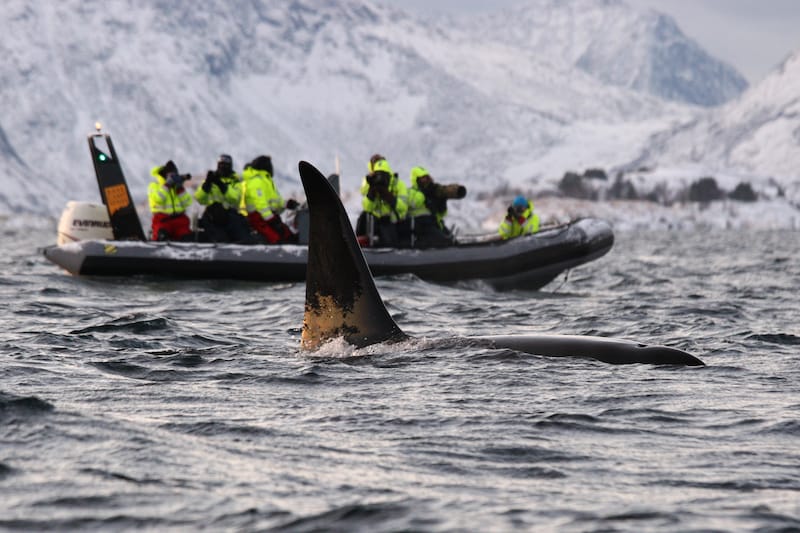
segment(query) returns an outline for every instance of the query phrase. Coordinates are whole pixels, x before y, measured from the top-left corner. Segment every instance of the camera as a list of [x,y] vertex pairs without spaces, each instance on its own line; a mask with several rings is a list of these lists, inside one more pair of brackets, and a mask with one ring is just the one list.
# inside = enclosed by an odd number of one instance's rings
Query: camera
[[381,171],[377,171],[367,176],[367,181],[369,185],[377,187],[388,187],[391,177],[387,172]]
[[465,187],[459,184],[449,184],[445,185],[441,184],[434,184],[434,196],[445,199],[461,199],[465,197],[467,192]]
[[169,173],[166,178],[165,182],[168,187],[180,187],[183,183],[191,178],[191,174],[185,174],[181,175],[176,173]]

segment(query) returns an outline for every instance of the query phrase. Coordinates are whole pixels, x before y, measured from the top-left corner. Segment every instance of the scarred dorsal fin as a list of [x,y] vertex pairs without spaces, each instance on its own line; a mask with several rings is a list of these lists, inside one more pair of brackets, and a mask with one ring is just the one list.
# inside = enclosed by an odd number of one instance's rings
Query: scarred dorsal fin
[[338,196],[326,178],[311,164],[301,160],[299,164],[299,171],[306,194],[310,217],[309,249],[306,276],[306,294],[304,320],[302,332],[302,346],[307,349],[313,349],[329,339],[342,337],[349,343],[361,347],[389,340],[400,340],[407,338],[388,313],[376,288],[370,271],[353,231],[347,214]]

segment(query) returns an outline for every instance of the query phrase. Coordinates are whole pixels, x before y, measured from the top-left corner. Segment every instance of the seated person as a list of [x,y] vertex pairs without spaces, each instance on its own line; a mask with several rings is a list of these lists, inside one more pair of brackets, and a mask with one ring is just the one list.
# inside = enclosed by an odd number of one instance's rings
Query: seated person
[[533,203],[529,201],[523,196],[517,196],[508,209],[507,214],[500,226],[498,232],[501,238],[504,240],[525,235],[533,234],[539,231],[539,216],[533,212]]
[[444,223],[444,218],[447,213],[447,199],[462,198],[466,195],[466,189],[459,185],[441,185],[436,183],[425,168],[417,166],[412,169],[410,175],[411,188],[408,193],[408,215],[411,220],[413,239],[412,246],[421,248],[449,246],[455,242],[453,236]]
[[216,170],[209,170],[203,183],[195,192],[195,198],[199,204],[206,206],[199,221],[199,226],[203,231],[203,240],[209,242],[230,242],[247,243],[252,240],[250,227],[245,217],[239,211],[242,195],[241,177],[234,170],[231,155],[223,154],[218,157]]
[[[398,224],[405,222],[408,208],[407,201],[407,190],[405,185],[394,173],[385,158],[377,154],[372,157],[368,166],[369,173],[365,177],[361,186],[363,214],[364,220],[357,225],[357,233],[369,236],[371,244],[386,247],[396,247],[400,245],[400,235],[398,231]],[[368,235],[369,222],[365,220],[372,216],[373,234]]]
[[273,169],[270,156],[261,155],[245,166],[243,173],[243,203],[249,224],[261,237],[266,243],[273,244],[297,242],[297,236],[282,220],[280,215],[285,208],[294,209],[299,205],[293,198],[284,203],[275,185],[272,176]]
[[165,165],[153,167],[151,174],[153,181],[149,184],[148,191],[149,207],[152,215],[151,234],[151,240],[164,241],[174,240],[181,241],[192,241],[194,236],[190,226],[190,220],[185,213],[192,202],[192,196],[184,187],[184,182],[192,177],[188,175],[180,175],[174,162],[170,159]]

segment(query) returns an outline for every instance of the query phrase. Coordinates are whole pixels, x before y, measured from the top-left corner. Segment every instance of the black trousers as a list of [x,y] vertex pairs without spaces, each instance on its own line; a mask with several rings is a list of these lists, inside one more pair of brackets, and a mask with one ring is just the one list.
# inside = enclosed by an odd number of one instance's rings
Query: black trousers
[[434,215],[421,215],[413,218],[413,237],[414,235],[413,247],[418,248],[443,247],[448,246],[453,244],[453,238],[439,226],[437,221]]
[[202,230],[203,241],[208,242],[233,243],[249,244],[254,243],[253,233],[246,218],[234,209],[226,209],[220,204],[211,204],[204,212],[199,221],[199,225]]

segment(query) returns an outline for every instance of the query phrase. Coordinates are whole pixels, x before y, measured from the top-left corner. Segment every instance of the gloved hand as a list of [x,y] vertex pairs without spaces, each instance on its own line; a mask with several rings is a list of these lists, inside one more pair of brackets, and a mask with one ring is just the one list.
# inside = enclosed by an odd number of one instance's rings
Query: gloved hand
[[281,219],[278,215],[274,215],[270,217],[264,221],[274,230],[279,234],[282,234],[282,229],[283,231],[284,224]]
[[396,196],[389,191],[388,187],[380,187],[377,189],[377,193],[381,198],[381,199],[388,203],[392,205],[396,202]]
[[210,170],[209,170],[203,183],[201,186],[204,192],[209,193],[214,182],[215,178],[215,172]]
[[299,205],[297,201],[293,199],[288,199],[290,200],[287,200],[285,205],[286,209],[292,210],[296,209]]
[[439,198],[431,195],[425,197],[425,203],[426,207],[430,210],[432,214],[436,214],[444,212],[447,210],[447,199],[443,198]]
[[388,186],[382,183],[373,183],[370,187],[368,191],[367,196],[370,200],[375,200],[379,198],[385,201],[389,201],[388,198],[393,198],[392,194],[389,190]]
[[510,220],[514,220],[516,217],[513,207],[509,207],[507,211],[507,218]]
[[170,185],[177,189],[182,189],[184,182],[190,180],[192,175],[188,174],[182,174],[184,175],[175,174],[173,178],[173,185]]

